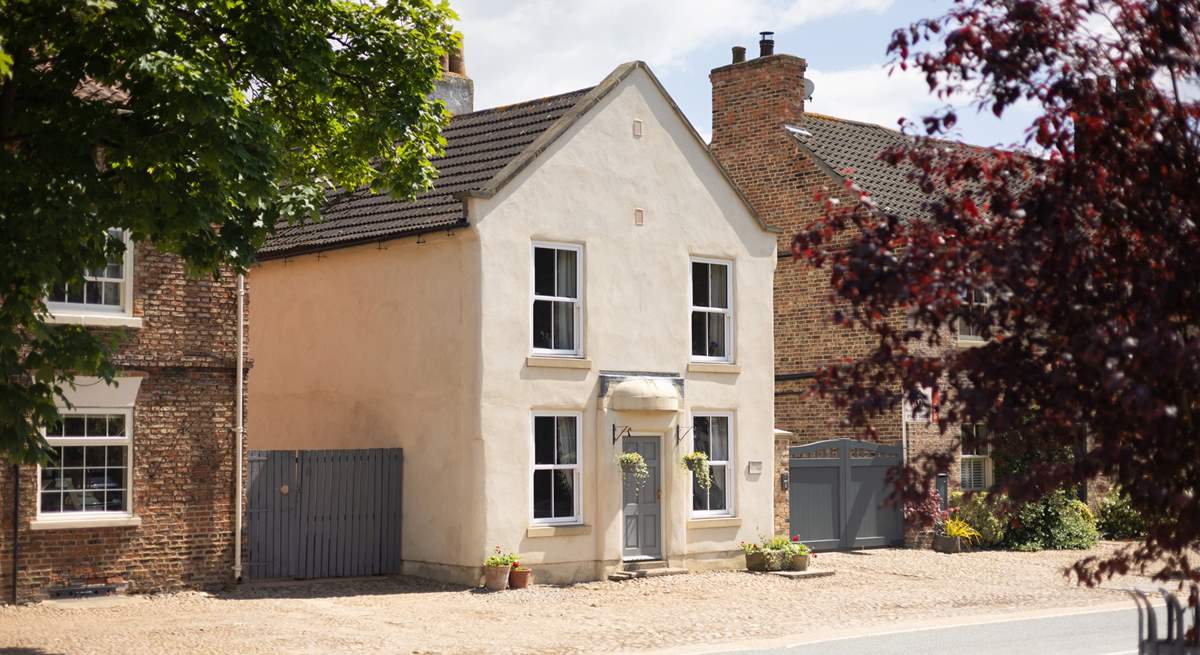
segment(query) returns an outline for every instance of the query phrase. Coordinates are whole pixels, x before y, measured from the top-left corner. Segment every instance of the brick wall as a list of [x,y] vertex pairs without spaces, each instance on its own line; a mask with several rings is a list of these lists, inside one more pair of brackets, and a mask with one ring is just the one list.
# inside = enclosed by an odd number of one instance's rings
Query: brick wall
[[[113,358],[124,375],[144,375],[134,410],[132,429],[132,512],[142,521],[139,527],[29,529],[36,512],[37,467],[20,466],[19,552],[18,597],[21,602],[43,598],[58,587],[97,583],[112,584],[131,592],[220,587],[232,581],[233,554],[236,385],[236,276],[225,274],[220,281],[188,279],[180,259],[141,244],[135,253],[133,314],[144,319],[141,329],[121,329],[123,340]],[[0,599],[11,602],[13,468],[7,463],[0,467]]]
[[[787,533],[788,498],[778,478],[787,468],[787,447],[832,438],[861,436],[859,431],[844,425],[844,412],[834,407],[831,400],[809,394],[810,379],[790,379],[836,361],[855,358],[870,351],[875,339],[864,331],[834,326],[831,318],[836,306],[830,299],[830,272],[791,258],[791,242],[796,233],[823,215],[823,206],[813,198],[818,190],[837,198],[845,208],[858,201],[848,193],[841,182],[813,161],[784,126],[802,126],[804,109],[803,88],[806,60],[782,53],[721,67],[711,71],[713,119],[711,150],[763,218],[783,230],[778,240],[781,257],[775,275],[776,427],[793,433],[793,437],[776,439],[775,500],[776,532]],[[874,427],[884,443],[898,443],[901,438],[901,421],[898,411],[877,419]],[[946,445],[949,438],[931,429],[919,433],[910,451]],[[845,242],[850,235],[841,235],[838,239]]]

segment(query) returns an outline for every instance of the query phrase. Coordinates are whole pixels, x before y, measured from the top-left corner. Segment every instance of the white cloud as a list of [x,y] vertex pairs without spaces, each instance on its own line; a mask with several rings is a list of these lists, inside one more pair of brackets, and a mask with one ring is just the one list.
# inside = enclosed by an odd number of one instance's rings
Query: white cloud
[[476,84],[476,107],[482,108],[593,85],[621,62],[641,58],[659,72],[681,67],[689,54],[706,47],[738,41],[752,47],[751,39],[765,25],[780,31],[832,16],[857,12],[880,12],[889,8],[895,0],[609,0],[601,2],[567,2],[552,0],[520,0],[506,4],[492,0],[458,0],[451,3],[461,18],[459,29],[464,33],[467,69]]
[[883,66],[869,66],[860,68],[826,72],[811,68],[805,75],[815,83],[813,100],[805,104],[806,111],[828,114],[843,118],[877,124],[892,129],[897,129],[897,120],[902,117],[916,120],[942,105],[930,94],[923,75],[914,69],[904,71],[897,69],[891,77]]

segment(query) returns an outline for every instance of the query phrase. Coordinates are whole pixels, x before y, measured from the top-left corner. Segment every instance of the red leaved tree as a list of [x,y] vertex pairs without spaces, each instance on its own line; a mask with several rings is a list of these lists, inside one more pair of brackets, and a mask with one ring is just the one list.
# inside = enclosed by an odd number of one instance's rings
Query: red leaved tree
[[[938,138],[951,132],[957,118],[950,107],[924,119],[924,133],[908,148],[884,154],[891,163],[908,168],[930,198],[930,216],[918,220],[882,212],[866,198],[853,208],[827,200],[825,217],[795,237],[794,255],[832,269],[833,295],[847,310],[833,320],[872,331],[879,340],[870,356],[823,370],[816,386],[836,398],[854,424],[864,425],[922,387],[939,387],[941,428],[963,421],[988,424],[993,456],[1028,463],[998,485],[1017,501],[1103,477],[1122,487],[1149,522],[1145,540],[1106,559],[1087,558],[1074,566],[1081,580],[1090,584],[1154,560],[1160,578],[1179,572],[1200,579],[1186,549],[1200,546],[1200,231],[1200,107],[1195,98],[1200,72],[1200,4],[1194,1],[1077,0],[958,0],[948,14],[895,32],[889,50],[897,67],[922,70],[933,93],[947,100],[971,95],[977,108],[1001,116],[1020,101],[1040,107],[1024,144],[1037,155],[955,147]],[[947,469],[953,454],[940,452],[898,475],[903,498],[920,499],[934,473]],[[985,346],[960,350],[949,346],[949,327],[964,319],[981,328]],[[853,237],[835,245],[835,234]]]

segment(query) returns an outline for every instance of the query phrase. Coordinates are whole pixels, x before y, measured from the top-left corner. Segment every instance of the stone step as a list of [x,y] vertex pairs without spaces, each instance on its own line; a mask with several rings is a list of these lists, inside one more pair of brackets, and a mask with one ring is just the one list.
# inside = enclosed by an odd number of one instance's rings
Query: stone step
[[778,571],[770,572],[770,574],[791,579],[804,579],[826,577],[834,575],[835,571],[818,569],[816,570],[810,569],[805,571]]
[[664,568],[668,567],[664,560],[641,560],[625,562],[622,568],[625,571],[639,571]]
[[615,571],[608,576],[609,581],[622,581],[640,578],[658,577],[676,575],[684,575],[688,573],[687,569],[679,568],[663,568],[629,571]]

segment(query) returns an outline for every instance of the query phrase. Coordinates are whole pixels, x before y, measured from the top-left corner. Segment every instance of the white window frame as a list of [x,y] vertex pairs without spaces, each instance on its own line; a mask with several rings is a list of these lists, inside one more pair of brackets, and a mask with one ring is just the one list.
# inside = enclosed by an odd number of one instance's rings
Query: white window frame
[[121,284],[121,303],[117,306],[99,304],[52,301],[47,300],[46,304],[52,315],[85,315],[131,317],[133,301],[134,261],[134,247],[128,230],[121,230],[121,237],[125,247],[122,257],[122,279],[88,275],[86,271],[82,277],[84,281],[109,282],[117,282]]
[[726,477],[726,510],[693,510],[694,474],[688,472],[688,504],[690,516],[697,519],[706,518],[731,517],[736,516],[736,488],[736,434],[735,413],[730,411],[718,411],[698,410],[692,412],[692,429],[689,434],[690,440],[689,452],[695,452],[695,424],[697,418],[726,418],[728,422],[728,461],[716,460],[725,465]]
[[[527,476],[529,486],[528,501],[529,525],[578,525],[583,523],[583,464],[584,458],[583,447],[585,441],[583,435],[584,424],[581,411],[537,410],[531,413],[529,447],[529,470]],[[534,473],[538,470],[572,470],[574,481],[574,515],[570,517],[547,517],[535,518],[534,513]],[[547,418],[558,418],[567,417],[574,418],[576,423],[576,460],[574,465],[536,464],[536,421],[538,417]]]
[[36,472],[36,521],[43,524],[64,523],[77,523],[93,519],[105,520],[133,518],[134,496],[134,453],[133,442],[134,434],[133,411],[130,407],[75,407],[69,409],[58,407],[64,421],[67,416],[92,414],[123,415],[125,423],[125,437],[59,437],[47,436],[43,428],[42,433],[48,444],[52,446],[122,446],[126,447],[125,494],[125,509],[120,511],[94,511],[42,512],[42,502],[41,475],[43,467],[38,464]]
[[[530,300],[529,304],[530,318],[529,343],[532,354],[542,356],[582,358],[584,349],[583,318],[584,294],[585,283],[584,276],[584,250],[582,244],[539,241],[533,241],[530,250]],[[575,251],[576,255],[576,298],[540,295],[536,293],[536,252],[538,248]],[[536,301],[567,302],[573,303],[574,307],[573,318],[576,341],[574,349],[536,348],[535,305]]]
[[[690,361],[697,362],[728,363],[734,362],[735,343],[734,324],[733,316],[735,303],[734,288],[735,260],[696,256],[690,256],[688,266],[688,333],[689,337],[688,350]],[[724,315],[724,325],[726,340],[724,356],[694,355],[691,328],[694,312],[719,313]],[[727,308],[720,308],[694,305],[694,264],[721,265],[727,268],[726,284]]]
[[[989,306],[991,301],[990,294],[986,291],[971,288],[966,293],[964,300],[969,312],[973,313],[974,309],[978,307],[985,307]],[[971,321],[966,321],[960,317],[956,322],[956,335],[958,341],[967,343],[976,344],[984,342],[983,335],[964,333],[964,323],[969,324]]]
[[[965,491],[980,491],[985,490],[990,487],[992,474],[991,470],[992,466],[990,454],[990,446],[984,444],[984,449],[987,454],[976,454],[970,455],[964,454],[960,443],[960,468],[959,483],[961,488]],[[981,479],[981,486],[975,487],[967,487],[963,482],[963,476],[962,472],[964,465],[967,461],[974,462],[981,462],[983,467]],[[983,424],[981,423],[970,424],[976,429]],[[961,426],[960,427],[960,439],[961,437]]]
[[932,387],[918,387],[918,391],[924,398],[925,408],[917,407],[910,402],[906,393],[903,401],[903,418],[905,422],[919,424],[928,424],[932,422],[934,412]]

